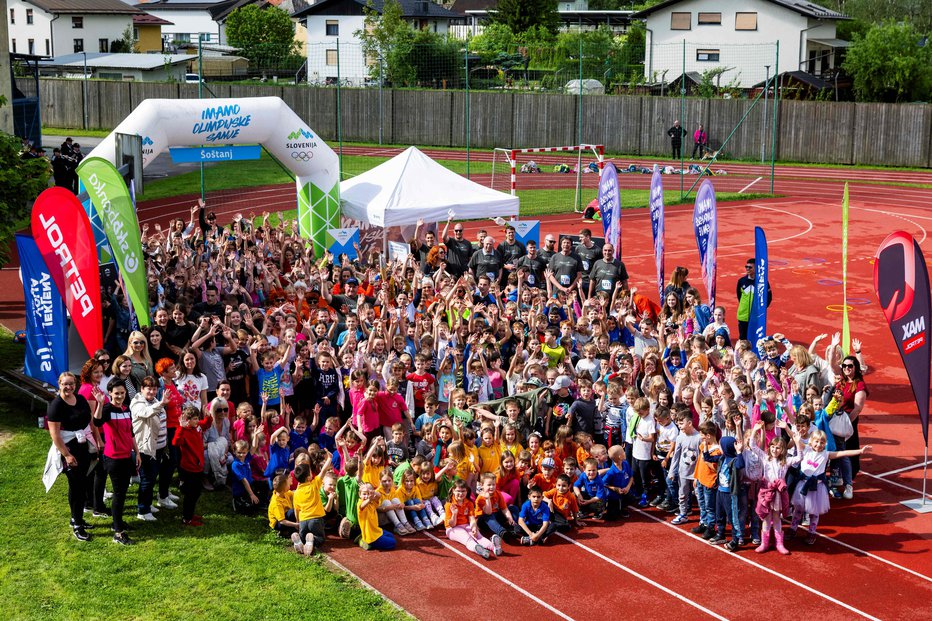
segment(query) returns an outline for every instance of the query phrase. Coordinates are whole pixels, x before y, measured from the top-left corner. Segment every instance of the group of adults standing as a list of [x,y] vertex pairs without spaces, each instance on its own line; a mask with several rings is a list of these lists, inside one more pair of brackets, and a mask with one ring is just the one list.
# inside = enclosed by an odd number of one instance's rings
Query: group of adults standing
[[54,181],[56,186],[66,188],[78,195],[78,178],[76,170],[80,163],[85,157],[81,149],[81,145],[73,141],[72,137],[67,137],[60,147],[54,149],[51,161]]
[[[682,127],[679,120],[675,120],[673,126],[666,131],[671,140],[672,159],[677,160],[682,159],[682,144],[684,136],[687,134],[687,130]],[[693,134],[694,146],[691,157],[694,159],[703,157],[708,148],[708,135],[701,122],[697,127]]]

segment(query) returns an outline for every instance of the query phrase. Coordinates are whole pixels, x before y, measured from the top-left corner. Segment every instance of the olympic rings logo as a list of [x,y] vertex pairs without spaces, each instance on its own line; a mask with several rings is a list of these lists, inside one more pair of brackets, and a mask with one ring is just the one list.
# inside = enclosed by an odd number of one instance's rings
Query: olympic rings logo
[[313,157],[313,151],[292,151],[291,154],[292,159],[296,160],[305,161],[310,161]]

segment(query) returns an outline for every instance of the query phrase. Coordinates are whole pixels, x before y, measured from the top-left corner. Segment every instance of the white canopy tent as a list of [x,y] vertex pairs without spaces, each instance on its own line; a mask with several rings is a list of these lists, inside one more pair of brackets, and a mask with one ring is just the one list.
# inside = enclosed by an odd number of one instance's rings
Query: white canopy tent
[[445,222],[451,210],[457,220],[518,216],[519,198],[481,185],[445,168],[412,146],[390,160],[366,172],[340,183],[340,195],[344,218],[384,228],[414,225],[420,218],[425,222]]

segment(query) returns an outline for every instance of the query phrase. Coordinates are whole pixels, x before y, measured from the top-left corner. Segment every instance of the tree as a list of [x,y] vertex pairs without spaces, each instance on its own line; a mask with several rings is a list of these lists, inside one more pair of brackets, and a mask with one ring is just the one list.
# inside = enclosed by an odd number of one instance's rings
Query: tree
[[873,27],[863,36],[857,37],[848,50],[843,67],[852,78],[854,90],[858,101],[904,102],[929,99],[932,88],[932,46],[911,24],[888,22]]
[[414,84],[418,72],[412,61],[412,54],[415,49],[415,34],[411,27],[404,19],[401,5],[396,0],[386,0],[380,13],[376,11],[370,2],[365,8],[364,28],[355,32],[355,36],[361,40],[363,54],[369,61],[370,76],[377,79],[381,77],[388,84],[400,86]]
[[258,65],[265,65],[296,55],[297,44],[294,38],[295,27],[286,11],[273,7],[262,9],[256,3],[238,8],[229,14],[226,23],[226,32],[228,44],[239,49],[241,55]]
[[110,49],[110,53],[133,53],[137,52],[137,40],[135,39],[132,26],[128,26],[123,32],[121,38],[111,42]]
[[20,158],[22,143],[20,139],[0,131],[0,266],[7,262],[8,242],[17,230],[25,225],[24,221],[28,218],[32,201],[47,187],[50,173],[50,164],[45,158],[25,159]]
[[561,23],[557,8],[557,0],[500,0],[494,12],[489,16],[492,22],[503,24],[509,27],[512,32],[519,35],[534,27],[540,27],[552,33],[556,33]]

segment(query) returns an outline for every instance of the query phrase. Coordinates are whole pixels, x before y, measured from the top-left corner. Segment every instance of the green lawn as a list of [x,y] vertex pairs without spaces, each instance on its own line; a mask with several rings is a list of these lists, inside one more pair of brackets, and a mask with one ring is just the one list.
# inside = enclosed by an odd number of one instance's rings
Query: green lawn
[[[265,520],[231,515],[228,493],[205,493],[197,506],[207,525],[193,530],[182,529],[178,510],[166,513],[175,519],[143,525],[132,517],[128,520],[138,545],[124,548],[110,542],[108,521],[89,517],[96,526],[92,540],[82,544],[69,535],[66,480],[61,476],[47,496],[40,478],[50,441],[48,432],[36,428],[36,419],[19,393],[5,387],[0,390],[0,537],[4,542],[5,560],[0,566],[0,600],[4,602],[4,617],[13,620],[68,619],[104,620],[129,619],[177,620],[194,619],[402,619],[405,615],[348,576],[333,570],[321,555],[311,560],[298,556],[272,533]],[[0,332],[0,365],[10,367],[22,365],[23,345],[13,344],[9,331]],[[135,501],[135,487],[130,488],[128,507]]]

